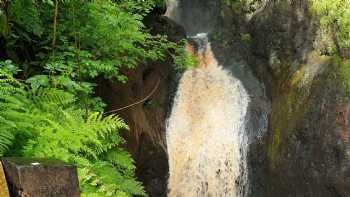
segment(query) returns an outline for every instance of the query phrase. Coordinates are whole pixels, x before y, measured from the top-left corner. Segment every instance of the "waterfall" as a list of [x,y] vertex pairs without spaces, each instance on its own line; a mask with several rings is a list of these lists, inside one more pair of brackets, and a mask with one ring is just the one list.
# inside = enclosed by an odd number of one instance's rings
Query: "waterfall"
[[166,132],[167,136],[167,145],[169,160],[169,180],[168,184],[169,192],[168,197],[218,197],[225,196],[230,197],[241,196],[245,196],[248,186],[247,161],[247,142],[248,136],[245,128],[247,111],[250,100],[249,96],[242,83],[229,72],[219,65],[214,56],[207,38],[206,34],[197,34],[196,36],[189,38],[195,42],[195,45],[188,45],[188,51],[195,54],[200,64],[195,68],[184,73],[180,81],[172,110],[168,120]]
[[223,24],[221,0],[167,0],[167,10],[165,15],[184,28],[191,44],[187,45],[187,50],[198,58],[199,64],[196,68],[186,71],[180,80],[170,115],[167,121],[166,136],[169,166],[168,197],[235,197],[262,196],[263,189],[260,184],[263,179],[263,170],[260,166],[264,159],[264,155],[260,155],[259,149],[268,127],[268,116],[271,108],[270,101],[266,96],[264,84],[255,77],[250,66],[241,55],[245,51],[240,51],[239,42],[233,41],[234,37],[225,36],[226,28]]

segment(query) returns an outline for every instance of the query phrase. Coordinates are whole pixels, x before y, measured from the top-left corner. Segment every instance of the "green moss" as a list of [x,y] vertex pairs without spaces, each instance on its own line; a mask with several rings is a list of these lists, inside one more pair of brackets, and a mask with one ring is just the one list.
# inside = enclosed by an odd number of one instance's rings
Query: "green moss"
[[349,59],[345,60],[338,58],[333,59],[338,67],[338,71],[337,73],[342,82],[346,89],[347,95],[350,99],[350,61]]
[[272,161],[276,161],[276,159],[277,159],[281,140],[280,141],[281,135],[280,137],[281,133],[280,129],[276,129],[274,130],[273,131],[273,137],[271,145],[269,147],[268,152],[268,156],[271,162]]
[[249,44],[250,46],[252,42],[252,38],[250,34],[248,33],[241,33],[240,36],[241,41],[245,44],[249,46]]
[[301,65],[299,70],[288,80],[281,86],[280,90],[282,93],[277,99],[274,104],[272,110],[271,121],[271,125],[273,133],[268,149],[268,157],[270,161],[270,167],[273,169],[277,167],[281,164],[281,157],[283,153],[283,146],[286,145],[289,139],[292,135],[296,129],[296,127],[303,116],[307,111],[309,91],[310,87],[299,87],[299,85],[305,74],[306,74],[304,65]]
[[223,4],[231,8],[233,12],[234,11],[236,13],[240,13],[242,9],[243,5],[241,0],[223,0]]

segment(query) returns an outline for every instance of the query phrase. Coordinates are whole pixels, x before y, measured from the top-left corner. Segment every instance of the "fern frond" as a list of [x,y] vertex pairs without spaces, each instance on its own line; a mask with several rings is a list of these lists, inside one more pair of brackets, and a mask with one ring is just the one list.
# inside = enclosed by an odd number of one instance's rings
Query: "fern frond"
[[124,150],[117,148],[115,148],[107,153],[106,156],[107,161],[108,161],[122,170],[128,172],[133,172],[135,169],[134,162],[131,158],[131,154],[127,152]]
[[117,147],[125,142],[118,133],[121,129],[128,129],[128,127],[122,119],[115,115],[103,116],[103,113],[89,113],[87,117],[84,111],[75,105],[75,96],[63,90],[51,88],[24,89],[22,84],[18,83],[15,79],[3,73],[0,77],[0,96],[0,156],[5,153],[17,142],[16,137],[25,135],[27,140],[21,149],[21,154],[34,157],[51,157],[70,162],[74,162],[78,165],[79,173],[79,177],[84,191],[95,196],[118,196],[145,195],[142,185],[134,179],[135,166],[130,154]]
[[38,89],[30,91],[28,95],[29,98],[37,105],[42,107],[51,104],[62,106],[67,106],[65,105],[71,104],[75,102],[75,96],[72,94],[62,90],[51,88],[38,88]]
[[[1,157],[9,148],[13,143],[15,137],[12,132],[11,130],[11,126],[6,126],[2,125],[1,127],[0,125],[0,153]],[[1,124],[1,120],[0,122]]]

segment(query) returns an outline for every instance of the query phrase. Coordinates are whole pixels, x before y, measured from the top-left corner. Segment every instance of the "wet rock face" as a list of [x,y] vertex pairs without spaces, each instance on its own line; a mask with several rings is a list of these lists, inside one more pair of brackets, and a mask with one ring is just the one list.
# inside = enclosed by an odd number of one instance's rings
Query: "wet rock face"
[[14,197],[79,197],[79,187],[76,167],[72,165],[69,165],[60,161],[54,160],[15,158],[3,158],[2,161],[8,185],[9,185],[10,195]]
[[317,24],[312,18],[309,9],[308,1],[304,0],[299,0],[295,1],[281,1],[271,2],[265,5],[265,8],[256,13],[248,23],[247,27],[250,34],[252,36],[251,51],[256,58],[266,61],[268,67],[272,74],[277,79],[283,79],[290,76],[292,74],[298,69],[299,63],[306,63],[309,53],[309,52],[313,50],[313,42],[316,36]]
[[175,21],[176,23],[181,25],[186,31],[187,35],[194,36],[199,33],[208,33],[214,30],[220,16],[220,10],[221,0],[204,0],[206,1],[200,0],[168,0],[168,8],[167,13],[168,17]]
[[[269,121],[269,129],[266,141],[266,150],[267,158],[265,162],[265,182],[262,182],[266,196],[315,196],[319,197],[350,196],[350,191],[349,128],[348,120],[349,114],[349,101],[339,73],[339,66],[330,58],[322,57],[317,54],[314,43],[317,24],[309,13],[307,1],[299,0],[295,1],[273,2],[269,4],[248,23],[248,30],[253,37],[251,51],[255,58],[261,62],[268,71],[272,79],[267,84],[272,102],[272,109]],[[259,78],[266,78],[266,73],[258,72]]]
[[306,72],[299,70],[298,74],[293,75],[292,79],[287,81],[279,96],[275,96],[270,122],[270,127],[268,145],[268,173],[267,196],[343,196],[349,196],[349,161],[347,157],[348,152],[347,147],[348,139],[341,136],[349,136],[347,121],[345,121],[347,110],[347,100],[344,89],[334,75],[334,70],[336,70],[330,62],[325,62],[321,65],[326,68],[323,72],[318,75],[307,85],[301,85],[303,79],[298,79],[297,75],[307,76]]

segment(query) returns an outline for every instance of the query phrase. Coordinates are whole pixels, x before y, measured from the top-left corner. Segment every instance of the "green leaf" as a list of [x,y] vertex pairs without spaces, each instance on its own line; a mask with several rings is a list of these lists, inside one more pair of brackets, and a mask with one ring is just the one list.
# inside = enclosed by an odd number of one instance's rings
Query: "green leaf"
[[48,87],[49,85],[49,79],[48,75],[36,75],[26,80],[26,83],[29,83],[33,89],[38,89],[40,87]]

